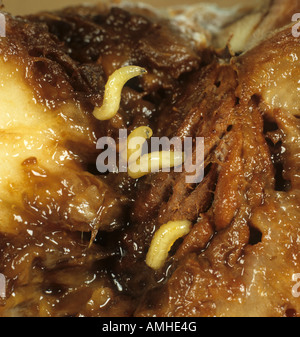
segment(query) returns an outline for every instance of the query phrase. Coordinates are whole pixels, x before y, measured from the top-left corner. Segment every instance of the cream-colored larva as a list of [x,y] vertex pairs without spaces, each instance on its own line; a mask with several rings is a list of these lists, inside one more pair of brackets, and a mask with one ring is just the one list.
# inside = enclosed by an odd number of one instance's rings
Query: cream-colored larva
[[117,113],[120,107],[121,95],[122,90],[127,81],[135,77],[147,73],[146,69],[142,68],[138,66],[126,66],[116,70],[109,78],[106,84],[104,96],[103,103],[101,107],[95,107],[93,114],[98,120],[108,120],[114,117]]
[[177,151],[162,151],[158,152],[153,152],[142,156],[138,159],[134,161],[129,160],[128,169],[128,173],[131,178],[136,179],[140,178],[145,175],[149,174],[151,172],[157,172],[158,170],[167,168],[167,169],[181,165],[184,161],[184,153]]
[[186,219],[181,221],[171,221],[161,226],[155,233],[151,242],[146,258],[146,264],[151,268],[155,270],[159,270],[163,267],[168,256],[170,250],[175,241],[189,233],[192,227],[192,223]]
[[128,162],[132,162],[137,160],[141,156],[142,152],[142,147],[146,140],[151,138],[153,134],[153,132],[151,128],[146,126],[140,126],[131,132],[127,140],[127,158]]
[[151,172],[156,172],[160,169],[170,168],[175,167],[181,165],[184,161],[184,153],[177,151],[166,151],[154,152],[141,156],[142,152],[142,147],[146,140],[151,138],[153,134],[152,129],[146,126],[142,126],[132,131],[128,138],[127,143],[127,150],[128,172],[129,176],[134,179],[137,179]]

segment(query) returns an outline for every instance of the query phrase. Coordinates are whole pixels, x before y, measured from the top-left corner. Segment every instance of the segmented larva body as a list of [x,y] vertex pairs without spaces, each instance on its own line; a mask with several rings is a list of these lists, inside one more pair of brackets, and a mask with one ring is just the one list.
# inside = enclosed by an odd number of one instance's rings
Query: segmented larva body
[[181,165],[184,161],[184,153],[179,151],[158,151],[147,154],[142,155],[142,149],[143,145],[146,141],[152,137],[153,133],[152,129],[146,126],[142,126],[132,131],[128,138],[127,143],[127,149],[128,171],[129,176],[134,179],[137,179],[151,172],[156,172],[160,169],[167,169]]
[[156,172],[162,169],[169,169],[181,165],[184,161],[184,153],[177,151],[171,152],[173,151],[159,151],[161,152],[155,151],[157,152],[152,152],[144,155],[138,159],[134,162],[129,162],[128,169],[128,173],[131,178],[136,179],[140,178],[145,175],[151,172]]
[[121,97],[121,93],[124,86],[129,80],[133,78],[141,75],[147,73],[146,69],[136,66],[125,66],[115,71],[109,78],[106,84],[104,96],[103,103],[101,107],[95,107],[93,114],[98,120],[108,120],[114,117],[117,113],[119,109],[120,105]]
[[143,144],[149,139],[152,137],[153,133],[152,129],[150,127],[144,126],[140,126],[132,131],[128,137],[127,142],[127,158],[128,162],[133,162],[137,160],[137,159],[141,157]]
[[161,226],[155,233],[151,242],[146,258],[146,264],[151,268],[155,270],[159,270],[163,267],[168,256],[170,250],[175,241],[182,237],[186,235],[190,232],[192,225],[191,221],[185,220],[180,221],[171,221]]

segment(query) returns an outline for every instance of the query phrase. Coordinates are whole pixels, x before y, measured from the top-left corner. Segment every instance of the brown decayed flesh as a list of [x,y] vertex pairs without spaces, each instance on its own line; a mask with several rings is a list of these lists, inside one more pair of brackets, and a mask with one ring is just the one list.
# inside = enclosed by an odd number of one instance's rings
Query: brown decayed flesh
[[[299,146],[299,72],[300,42],[291,34],[291,26],[283,28],[241,55],[231,56],[209,47],[204,49],[195,47],[172,22],[145,9],[96,6],[73,7],[51,13],[42,13],[25,17],[13,17],[7,13],[7,37],[0,40],[0,95],[1,105],[0,139],[2,170],[0,180],[0,271],[7,279],[6,298],[0,301],[0,316],[277,316],[300,315],[300,302],[293,294],[293,274],[300,273]],[[97,139],[102,136],[117,137],[119,127],[131,130],[140,125],[151,126],[155,136],[204,137],[205,177],[199,184],[186,184],[186,173],[160,172],[151,174],[136,181],[121,173],[98,174],[95,167]],[[111,121],[98,122],[92,115],[93,107],[102,103],[106,79],[115,69],[130,64],[145,67],[149,73],[141,78],[133,80],[123,90],[120,111]],[[174,244],[163,270],[153,271],[145,263],[145,257],[155,230],[169,221],[186,219],[194,223],[191,232]]]

